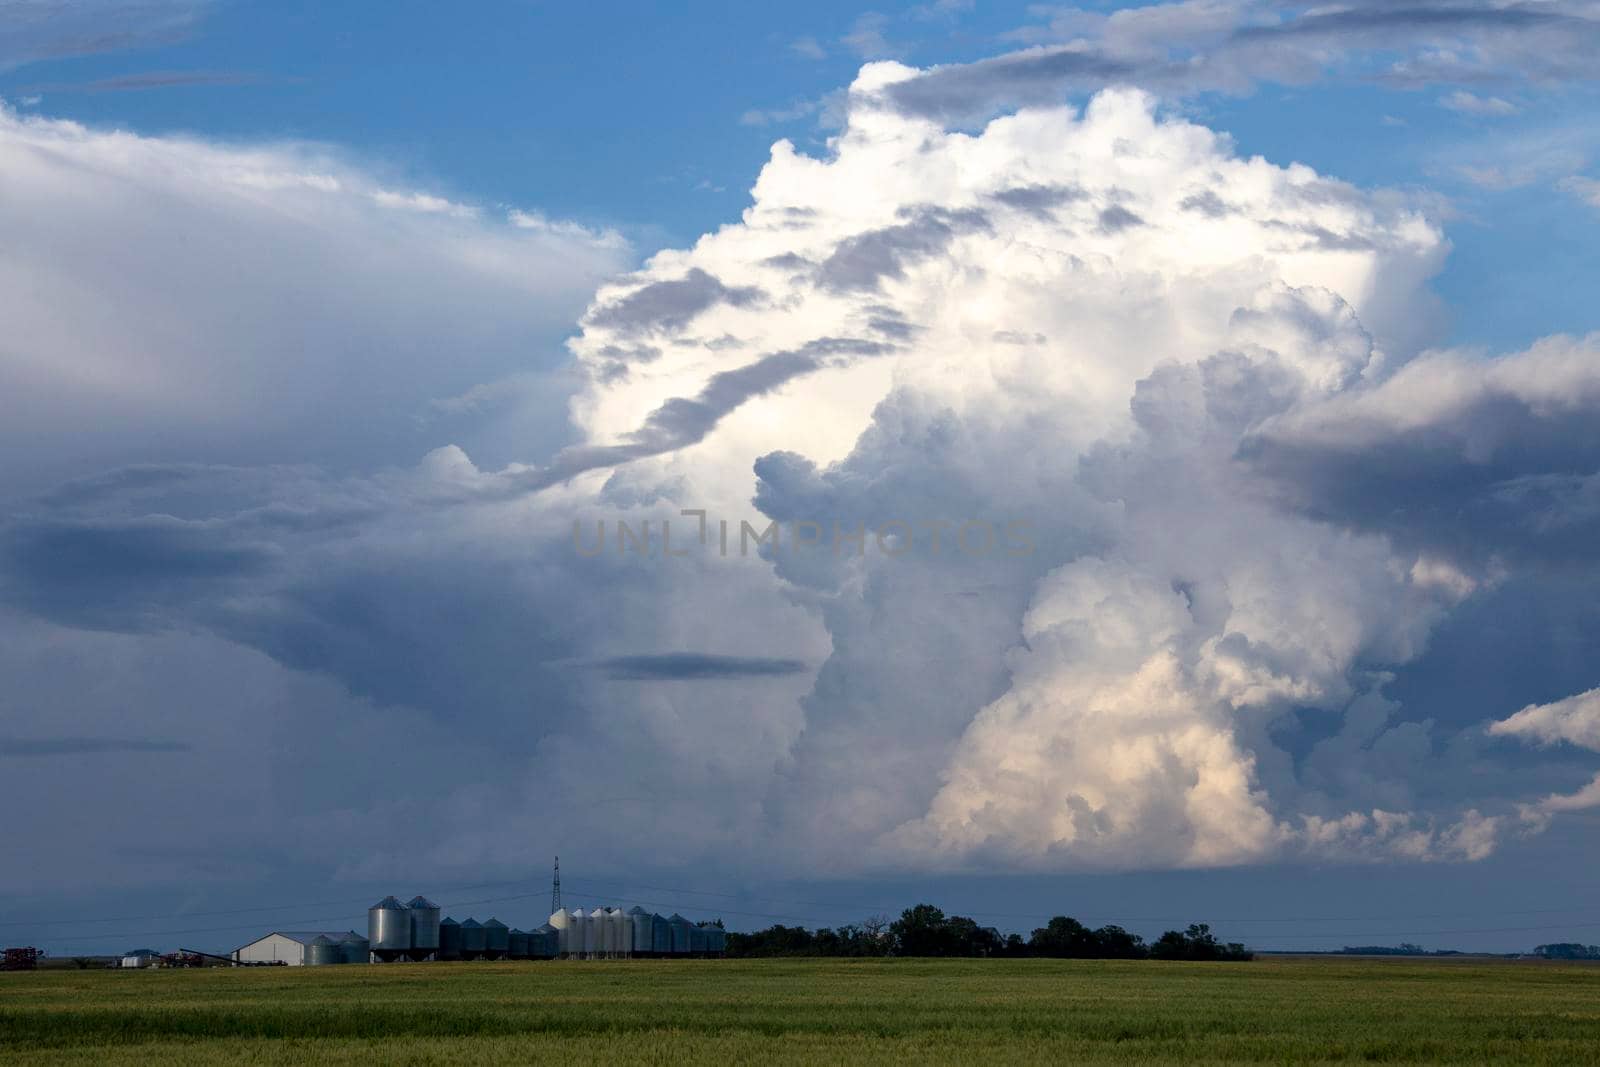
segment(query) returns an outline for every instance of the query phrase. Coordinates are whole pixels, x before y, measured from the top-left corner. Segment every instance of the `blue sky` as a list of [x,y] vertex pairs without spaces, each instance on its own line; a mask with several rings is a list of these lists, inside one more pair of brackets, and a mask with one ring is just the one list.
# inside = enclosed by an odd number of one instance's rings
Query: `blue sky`
[[[1583,0],[1311,5],[1263,0],[1153,4],[475,5],[0,1],[0,678],[0,806],[23,812],[3,867],[6,935],[67,952],[184,936],[189,947],[232,947],[263,927],[360,923],[348,899],[423,892],[477,916],[538,923],[548,852],[563,854],[572,899],[765,921],[841,922],[921,897],[1023,933],[1058,911],[1155,934],[1185,915],[1265,948],[1396,942],[1504,949],[1596,937],[1600,600],[1600,314],[1593,296],[1600,223],[1600,136],[1593,65],[1600,13]],[[672,522],[674,545],[694,536],[687,510],[732,522],[914,528],[909,543],[868,533],[863,553],[579,554],[573,525]],[[1031,529],[1029,552],[996,559],[923,539],[935,521]]]

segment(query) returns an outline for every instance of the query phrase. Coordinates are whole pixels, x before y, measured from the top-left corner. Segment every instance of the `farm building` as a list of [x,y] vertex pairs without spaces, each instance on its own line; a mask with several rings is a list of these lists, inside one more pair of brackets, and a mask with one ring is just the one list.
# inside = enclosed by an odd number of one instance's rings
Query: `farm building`
[[346,962],[367,962],[367,940],[353,931],[275,931],[237,949],[233,954],[234,962],[247,964],[278,963],[294,965]]

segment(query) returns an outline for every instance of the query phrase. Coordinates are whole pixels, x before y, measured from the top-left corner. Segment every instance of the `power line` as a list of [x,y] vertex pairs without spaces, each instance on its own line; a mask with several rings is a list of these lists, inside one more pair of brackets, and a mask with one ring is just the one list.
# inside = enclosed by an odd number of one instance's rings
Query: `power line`
[[[622,889],[717,898],[721,900],[822,908],[833,914],[846,909],[868,912],[896,912],[897,906],[784,899],[638,883],[580,878],[578,884],[611,888],[616,895],[632,899],[635,903],[676,910],[712,910],[743,917],[806,923],[821,922],[815,914],[801,915],[739,909],[697,901],[636,899]],[[1210,919],[1211,925],[1260,923],[1389,922],[1492,916],[1586,913],[1592,909],[1577,907],[1408,915],[1238,917]],[[1352,939],[1360,937],[1409,937],[1522,932],[1600,927],[1600,922],[1565,921],[1546,925],[1442,930],[1363,932],[1339,931],[1254,935],[1281,940]],[[9,920],[0,925],[10,927],[119,922],[156,922],[280,911],[293,908],[334,907],[365,901],[365,897],[308,904],[286,904],[161,916],[34,920]],[[227,926],[142,931],[102,931],[92,934],[49,937],[53,941],[81,941],[106,938],[165,937],[246,930],[257,925],[253,922]],[[1082,919],[1110,919],[1123,923],[1183,923],[1193,921],[1193,916],[1154,916],[1134,917],[1078,912]],[[530,899],[543,891],[529,892],[450,902],[444,908],[457,908]],[[310,927],[322,923],[360,922],[359,916],[346,915],[283,921],[280,928]],[[969,911],[972,916],[1041,922],[1053,917],[1043,912],[1024,913]],[[443,887],[444,892],[529,884],[531,880],[526,878]]]

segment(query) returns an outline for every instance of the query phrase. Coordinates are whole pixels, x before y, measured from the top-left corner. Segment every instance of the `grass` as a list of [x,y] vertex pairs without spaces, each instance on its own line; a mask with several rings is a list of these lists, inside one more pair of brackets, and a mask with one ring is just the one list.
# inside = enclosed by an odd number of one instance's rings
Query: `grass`
[[1075,961],[764,960],[422,964],[366,967],[42,972],[0,975],[0,1059],[11,1062],[261,1062],[485,1063],[559,1059],[562,1063],[715,1061],[724,1063],[871,1062],[1112,1062],[1167,1063],[1324,1061],[1593,1063],[1600,1055],[1600,967],[1516,962],[1270,958],[1247,964]]

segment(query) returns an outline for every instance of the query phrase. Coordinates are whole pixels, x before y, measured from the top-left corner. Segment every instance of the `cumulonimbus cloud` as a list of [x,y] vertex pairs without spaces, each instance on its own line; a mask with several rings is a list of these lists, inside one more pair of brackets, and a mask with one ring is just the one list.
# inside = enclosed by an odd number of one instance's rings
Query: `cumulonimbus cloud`
[[[185,465],[165,456],[107,475],[96,452],[12,514],[0,538],[8,600],[34,626],[106,634],[139,646],[182,639],[326,683],[352,732],[391,712],[454,757],[410,799],[381,795],[379,766],[367,804],[309,779],[300,828],[333,810],[347,840],[404,813],[438,843],[423,856],[377,846],[345,859],[349,872],[503,862],[506,827],[559,817],[615,857],[671,839],[677,858],[735,869],[857,874],[874,868],[1032,870],[1188,867],[1303,859],[1475,860],[1489,853],[1535,787],[1470,797],[1432,787],[1483,727],[1413,711],[1386,690],[1465,602],[1558,560],[1590,565],[1560,530],[1582,529],[1594,470],[1590,341],[1558,338],[1497,361],[1429,352],[1438,322],[1427,284],[1447,253],[1441,228],[1418,203],[1234,152],[1228,139],[1127,90],[1101,92],[1085,108],[1035,107],[962,132],[890,98],[923,75],[899,64],[869,64],[848,95],[848,123],[822,157],[777,144],[740,221],[602,284],[569,340],[571,434],[550,445],[534,413],[511,424],[525,448],[498,464],[474,441],[437,437],[480,417],[510,367],[456,365],[481,337],[372,356],[406,326],[438,340],[458,321],[411,283],[475,304],[568,289],[542,253],[570,247],[602,270],[623,255],[601,234],[510,226],[428,194],[404,194],[297,163],[10,120],[31,167],[38,138],[90,160],[119,147],[189,226],[202,219],[244,235],[265,210],[291,218],[290,262],[308,262],[323,226],[387,264],[397,249],[423,257],[391,278],[418,308],[362,284],[311,337],[355,388],[335,408],[384,415],[396,394],[371,382],[415,371],[427,439],[376,437],[381,468],[359,446],[310,463],[266,414],[250,454]],[[573,551],[574,520],[693,530],[688,517],[862,530],[844,549],[721,552],[713,535],[680,558],[618,546],[592,557]],[[1440,520],[1451,506],[1495,512],[1509,493],[1559,496],[1543,526],[1505,519],[1471,552]],[[128,318],[127,335],[82,369],[116,379],[167,336],[168,317]],[[281,366],[254,349],[235,353],[246,381],[320,380],[317,360]],[[91,191],[82,161],[58,184],[19,187],[59,215]],[[1028,552],[955,550],[965,527],[1028,530]],[[647,802],[620,821],[604,803],[618,774]],[[84,561],[104,567],[106,596],[85,599]],[[285,290],[312,310],[327,273]],[[1397,515],[1417,470],[1434,495]],[[134,392],[144,426],[170,408]],[[189,385],[182,350],[161,380]],[[48,339],[78,328],[45,315]]]

